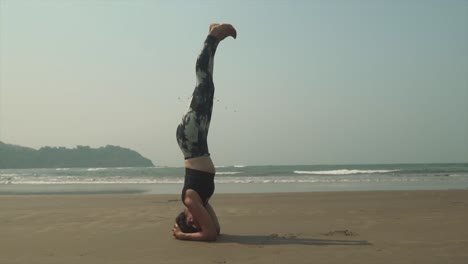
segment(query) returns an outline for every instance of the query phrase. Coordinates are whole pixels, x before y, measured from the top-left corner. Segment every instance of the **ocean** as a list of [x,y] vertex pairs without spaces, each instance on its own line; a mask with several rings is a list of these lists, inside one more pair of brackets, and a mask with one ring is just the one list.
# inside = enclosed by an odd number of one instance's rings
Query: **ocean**
[[[460,164],[404,164],[370,165],[301,165],[279,166],[250,166],[238,165],[217,167],[217,173],[215,178],[216,188],[216,193],[251,193],[284,192],[350,191],[409,190],[431,190],[468,189],[468,163]],[[144,167],[140,168],[74,168],[40,169],[0,169],[0,194],[86,194],[119,193],[166,194],[176,194],[181,192],[184,178],[184,167]]]

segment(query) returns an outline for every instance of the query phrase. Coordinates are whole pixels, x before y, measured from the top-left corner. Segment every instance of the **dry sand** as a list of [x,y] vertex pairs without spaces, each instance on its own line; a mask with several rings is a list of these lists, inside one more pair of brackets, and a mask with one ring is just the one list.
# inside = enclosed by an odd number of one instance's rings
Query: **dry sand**
[[183,208],[178,195],[36,195],[0,196],[0,264],[21,263],[58,263],[62,264],[79,263],[162,263],[337,263],[435,263],[439,264],[458,263],[468,263],[468,191],[403,191],[399,192],[357,192],[246,194],[215,194],[211,202],[218,214],[223,233],[217,242],[192,242],[175,240],[170,233],[174,217]]

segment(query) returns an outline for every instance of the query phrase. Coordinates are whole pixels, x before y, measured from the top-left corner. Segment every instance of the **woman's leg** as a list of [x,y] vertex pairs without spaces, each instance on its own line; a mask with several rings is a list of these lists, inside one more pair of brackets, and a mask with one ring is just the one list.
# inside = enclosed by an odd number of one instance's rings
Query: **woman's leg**
[[210,24],[210,32],[206,39],[202,50],[196,62],[196,71],[197,83],[188,109],[177,129],[177,140],[180,147],[186,160],[201,157],[209,157],[210,155],[208,148],[207,138],[212,114],[214,91],[213,75],[214,57],[218,43],[228,36],[236,37],[236,31],[230,24]]
[[184,155],[185,159],[189,159],[204,156],[209,156],[207,138],[212,112],[214,94],[213,71],[213,67],[214,57],[218,41],[215,37],[209,35],[206,39],[202,50],[196,62],[196,71],[197,83],[192,95],[190,105],[177,129],[177,141]]

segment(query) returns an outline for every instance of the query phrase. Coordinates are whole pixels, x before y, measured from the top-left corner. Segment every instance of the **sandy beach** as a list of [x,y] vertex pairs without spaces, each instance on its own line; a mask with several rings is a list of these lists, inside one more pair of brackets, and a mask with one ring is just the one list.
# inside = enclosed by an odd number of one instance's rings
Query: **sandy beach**
[[211,202],[218,214],[221,223],[222,235],[217,242],[192,242],[175,240],[171,234],[171,227],[175,216],[182,208],[178,195],[144,195],[138,194],[104,195],[0,195],[0,264],[25,263],[236,263],[445,263],[468,263],[468,191],[395,191],[391,192],[352,192],[245,194],[215,194]]

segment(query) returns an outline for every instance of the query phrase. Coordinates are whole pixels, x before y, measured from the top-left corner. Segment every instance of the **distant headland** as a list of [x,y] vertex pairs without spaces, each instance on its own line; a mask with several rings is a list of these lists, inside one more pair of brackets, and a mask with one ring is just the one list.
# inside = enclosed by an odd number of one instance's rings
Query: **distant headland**
[[79,146],[71,149],[63,147],[43,147],[38,150],[26,147],[4,143],[0,141],[0,169],[42,168],[79,168],[102,167],[150,167],[154,166],[151,160],[147,159],[137,152],[130,149],[109,145],[98,148],[92,148],[88,146]]

